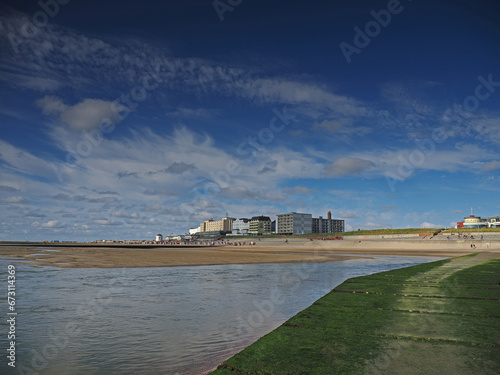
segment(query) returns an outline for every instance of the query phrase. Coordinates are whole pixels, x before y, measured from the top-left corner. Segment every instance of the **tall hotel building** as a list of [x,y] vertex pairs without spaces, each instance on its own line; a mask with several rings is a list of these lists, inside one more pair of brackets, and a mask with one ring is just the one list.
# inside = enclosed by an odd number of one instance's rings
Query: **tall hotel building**
[[278,214],[276,218],[276,234],[301,234],[312,233],[312,214],[309,214],[292,212],[285,214]]
[[227,233],[232,231],[232,226],[234,219],[235,218],[229,218],[227,217],[220,220],[215,221],[213,220],[208,220],[200,224],[200,232],[222,232]]
[[276,224],[276,234],[296,234],[319,233],[330,233],[343,232],[345,229],[344,220],[331,219],[331,213],[329,210],[327,219],[321,217],[313,218],[311,214],[298,213],[294,212],[277,215]]
[[312,233],[331,233],[344,232],[345,229],[344,220],[332,219],[331,215],[331,211],[328,211],[328,216],[326,220],[321,216],[312,219]]

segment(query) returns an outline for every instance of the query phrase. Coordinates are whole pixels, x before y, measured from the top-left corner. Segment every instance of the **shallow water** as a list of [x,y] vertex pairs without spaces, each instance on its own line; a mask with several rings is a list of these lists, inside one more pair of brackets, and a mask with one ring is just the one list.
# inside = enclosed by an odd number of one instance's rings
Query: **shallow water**
[[[40,374],[203,374],[217,366],[222,361],[263,335],[274,329],[348,278],[374,273],[440,259],[436,258],[379,256],[375,259],[354,260],[342,262],[237,265],[110,269],[61,269],[50,267],[35,268],[24,264],[16,265],[16,369],[28,374],[33,370]],[[11,261],[0,259],[0,279],[6,284],[1,295],[0,314],[7,318],[7,266]],[[8,349],[6,318],[1,320],[0,349]],[[4,355],[0,361],[0,374],[18,374],[6,364]]]

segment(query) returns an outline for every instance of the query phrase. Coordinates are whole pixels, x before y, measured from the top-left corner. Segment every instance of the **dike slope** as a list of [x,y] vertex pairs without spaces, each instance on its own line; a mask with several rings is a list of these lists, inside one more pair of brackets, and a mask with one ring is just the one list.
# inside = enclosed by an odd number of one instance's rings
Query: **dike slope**
[[273,331],[222,364],[211,375],[290,374],[496,374],[500,372],[500,253],[483,253],[476,254],[350,279],[345,282]]

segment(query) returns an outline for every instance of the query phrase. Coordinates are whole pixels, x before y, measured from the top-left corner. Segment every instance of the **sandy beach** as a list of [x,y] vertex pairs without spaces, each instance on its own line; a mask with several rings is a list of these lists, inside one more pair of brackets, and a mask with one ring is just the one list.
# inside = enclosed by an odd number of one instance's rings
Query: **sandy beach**
[[0,256],[37,266],[53,266],[65,268],[159,267],[164,266],[182,266],[228,264],[338,261],[352,259],[358,254],[365,255],[385,255],[454,257],[482,251],[500,251],[500,241],[473,241],[476,248],[471,248],[471,241],[415,240],[375,240],[357,241],[341,240],[337,241],[327,240],[313,240],[298,238],[290,238],[287,243],[282,238],[260,239],[252,246],[248,245],[248,241],[241,241],[241,246],[228,245],[218,246],[184,247],[180,245],[172,247],[131,248],[123,246],[109,247],[92,246],[84,247],[58,247],[48,244],[41,246],[23,246],[19,244],[0,247]]

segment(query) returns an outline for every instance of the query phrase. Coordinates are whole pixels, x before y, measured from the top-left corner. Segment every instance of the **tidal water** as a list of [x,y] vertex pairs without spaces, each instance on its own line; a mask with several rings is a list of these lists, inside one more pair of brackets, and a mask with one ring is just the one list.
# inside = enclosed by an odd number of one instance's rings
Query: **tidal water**
[[42,375],[91,374],[204,374],[241,349],[277,327],[348,278],[419,264],[440,258],[376,256],[376,259],[351,260],[338,262],[203,266],[111,269],[63,269],[48,267],[38,268],[16,263],[16,322],[15,326],[16,368],[8,367],[6,355],[10,344],[8,339],[7,268],[12,261],[0,258],[0,350],[0,374],[38,374]]

